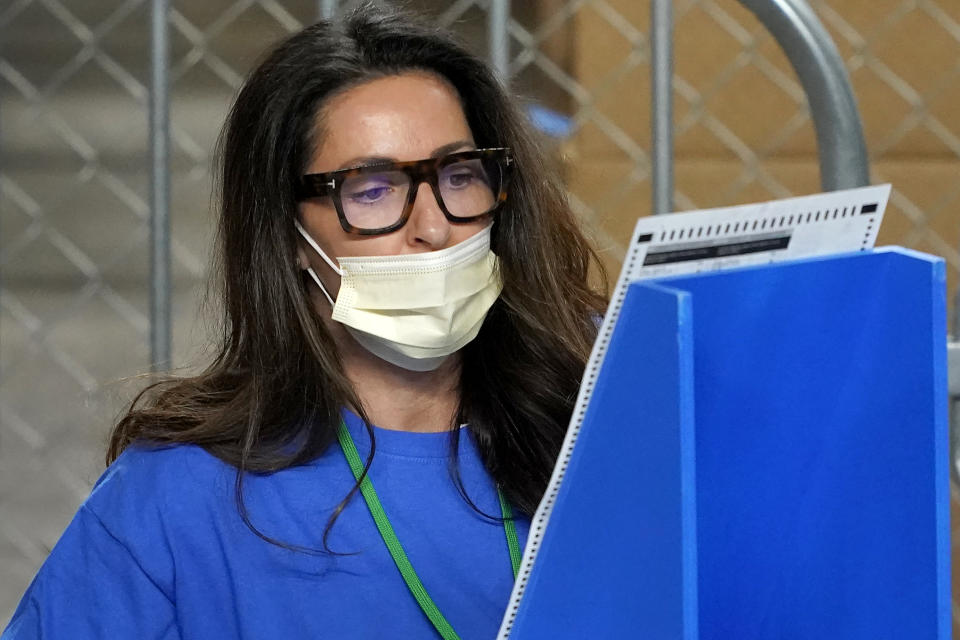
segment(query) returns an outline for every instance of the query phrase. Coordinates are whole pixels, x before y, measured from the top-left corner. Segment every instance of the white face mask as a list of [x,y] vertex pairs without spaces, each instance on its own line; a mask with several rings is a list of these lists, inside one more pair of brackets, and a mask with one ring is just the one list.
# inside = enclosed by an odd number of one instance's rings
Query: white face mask
[[397,366],[414,371],[433,371],[448,357],[476,337],[487,313],[502,290],[496,256],[490,249],[491,224],[463,242],[445,249],[424,253],[384,256],[337,257],[338,266],[326,255],[300,224],[296,222],[298,231],[323,260],[342,278],[339,293],[335,302],[311,267],[307,271],[333,307],[332,319],[342,323],[356,340],[371,353]]

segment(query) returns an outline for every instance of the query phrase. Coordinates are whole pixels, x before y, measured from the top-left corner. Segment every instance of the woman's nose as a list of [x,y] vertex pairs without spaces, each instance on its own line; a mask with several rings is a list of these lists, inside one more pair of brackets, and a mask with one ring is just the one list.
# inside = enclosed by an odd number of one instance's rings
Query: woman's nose
[[445,248],[451,237],[451,224],[446,218],[429,184],[425,182],[418,186],[410,217],[405,227],[407,232],[408,242],[412,245],[433,250]]

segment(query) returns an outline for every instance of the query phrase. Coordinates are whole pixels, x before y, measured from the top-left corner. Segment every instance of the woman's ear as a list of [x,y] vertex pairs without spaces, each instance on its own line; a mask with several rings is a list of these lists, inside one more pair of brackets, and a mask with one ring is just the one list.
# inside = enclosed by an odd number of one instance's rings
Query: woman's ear
[[310,267],[308,256],[304,246],[305,242],[301,239],[297,239],[296,260],[298,269],[305,270]]
[[298,218],[295,222],[295,227],[298,231],[295,241],[296,243],[296,258],[297,268],[302,271],[308,269],[310,266],[308,248],[304,239],[302,236],[299,217],[299,212],[298,214]]

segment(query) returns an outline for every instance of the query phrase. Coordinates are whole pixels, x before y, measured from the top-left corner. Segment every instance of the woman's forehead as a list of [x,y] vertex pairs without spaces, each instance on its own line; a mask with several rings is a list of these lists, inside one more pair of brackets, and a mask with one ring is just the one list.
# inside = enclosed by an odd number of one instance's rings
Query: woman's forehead
[[472,143],[473,138],[457,93],[449,84],[434,75],[425,73],[410,73],[374,79],[347,90],[331,99],[321,112],[321,140],[311,163],[310,172],[324,172],[350,166],[354,159],[373,157],[412,160],[429,157],[436,149],[457,141]]

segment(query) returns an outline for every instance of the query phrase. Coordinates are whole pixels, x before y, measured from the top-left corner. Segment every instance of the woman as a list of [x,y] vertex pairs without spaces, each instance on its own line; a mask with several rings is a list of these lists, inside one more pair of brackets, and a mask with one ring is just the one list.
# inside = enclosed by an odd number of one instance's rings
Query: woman
[[605,298],[587,285],[588,266],[596,261],[523,119],[484,64],[444,35],[400,15],[365,8],[336,26],[322,22],[287,39],[250,75],[229,115],[220,144],[220,264],[225,320],[218,356],[200,376],[159,382],[140,396],[113,432],[105,472],[36,577],[2,638],[372,638],[494,638],[509,595],[530,517],[545,489],[566,428]]

